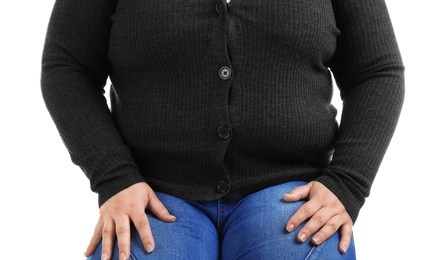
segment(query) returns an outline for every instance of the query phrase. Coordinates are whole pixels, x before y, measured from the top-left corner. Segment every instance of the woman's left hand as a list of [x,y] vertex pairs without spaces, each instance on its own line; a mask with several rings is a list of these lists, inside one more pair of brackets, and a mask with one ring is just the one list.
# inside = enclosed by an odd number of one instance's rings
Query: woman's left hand
[[314,181],[294,189],[289,193],[284,195],[283,199],[288,202],[294,202],[302,200],[308,200],[287,222],[286,229],[291,233],[306,220],[307,222],[302,228],[297,235],[298,241],[305,242],[312,234],[313,236],[311,240],[315,245],[319,245],[340,229],[340,242],[338,247],[341,252],[345,253],[349,247],[352,235],[353,222],[342,203],[329,189],[319,182]]

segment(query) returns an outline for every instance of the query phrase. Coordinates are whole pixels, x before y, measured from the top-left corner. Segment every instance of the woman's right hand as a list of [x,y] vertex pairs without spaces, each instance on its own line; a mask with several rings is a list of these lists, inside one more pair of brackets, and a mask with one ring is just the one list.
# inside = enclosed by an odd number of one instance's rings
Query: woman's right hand
[[174,222],[176,218],[170,214],[164,205],[162,204],[148,184],[142,182],[133,185],[123,190],[112,197],[100,207],[100,217],[94,231],[93,235],[84,256],[89,256],[93,254],[100,241],[102,241],[102,260],[109,260],[112,256],[114,242],[116,234],[118,244],[119,260],[129,259],[130,253],[130,222],[134,224],[140,236],[146,251],[149,253],[153,251],[155,246],[149,223],[145,212],[146,208],[160,219],[166,222]]

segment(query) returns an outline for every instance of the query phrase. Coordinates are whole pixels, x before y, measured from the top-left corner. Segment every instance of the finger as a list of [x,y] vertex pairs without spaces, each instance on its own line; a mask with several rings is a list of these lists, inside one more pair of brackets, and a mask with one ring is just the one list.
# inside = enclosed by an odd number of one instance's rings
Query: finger
[[120,260],[125,260],[129,259],[130,251],[130,220],[128,216],[127,215],[123,215],[121,216],[115,220],[116,226],[116,231],[118,246],[119,257],[117,258]]
[[290,202],[294,202],[308,198],[310,194],[311,186],[313,184],[309,183],[308,184],[300,186],[294,189],[288,193],[283,195],[283,199],[286,201]]
[[176,219],[176,217],[170,214],[166,207],[163,204],[157,197],[154,193],[153,194],[149,200],[148,205],[148,209],[156,216],[161,220],[163,221],[170,222],[174,222]]
[[[327,210],[324,208],[322,208],[315,213],[300,230],[297,237],[298,241],[303,242],[305,242],[308,237],[312,236],[315,232],[319,231],[316,235],[312,240],[313,242],[316,238],[316,242],[320,242],[314,244],[319,244],[324,241],[322,239],[326,236],[322,236],[323,234],[324,233],[319,233],[325,226],[326,225],[332,221],[332,219],[333,215],[331,211]],[[336,230],[327,236],[328,238],[332,234],[337,231],[337,227]]]
[[146,251],[150,254],[154,249],[155,245],[148,219],[145,212],[141,212],[132,216],[132,220],[138,232]]
[[343,223],[340,218],[339,216],[334,216],[327,221],[312,238],[312,243],[316,245],[320,245],[322,243],[327,239],[337,232],[339,228]]
[[96,224],[92,238],[91,238],[88,246],[84,254],[85,257],[88,257],[92,255],[96,249],[101,240],[102,236],[102,231],[104,223],[100,220],[98,220],[100,221]]
[[341,229],[340,234],[341,232],[341,239],[339,245],[339,249],[341,253],[346,253],[350,245],[352,234],[352,225],[351,223],[347,223],[342,226]]
[[101,259],[104,260],[110,260],[112,256],[114,242],[115,232],[115,225],[113,219],[108,219],[110,220],[105,221],[103,226],[102,233],[102,248]]
[[[288,232],[292,232],[305,221],[309,219],[320,209],[322,205],[321,204],[318,200],[310,200],[300,207],[296,212],[289,220],[287,223],[286,228]],[[300,239],[301,241],[305,241],[308,236],[307,235],[300,232],[299,233]]]

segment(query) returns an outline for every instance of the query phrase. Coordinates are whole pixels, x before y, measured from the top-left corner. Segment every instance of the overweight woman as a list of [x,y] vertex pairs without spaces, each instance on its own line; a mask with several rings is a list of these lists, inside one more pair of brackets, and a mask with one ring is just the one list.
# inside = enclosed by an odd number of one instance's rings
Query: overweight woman
[[[404,93],[404,67],[384,0],[233,0],[228,3],[224,0],[56,0],[49,24],[43,53],[41,87],[47,107],[74,163],[80,167],[90,181],[92,191],[97,192],[100,216],[85,255],[92,259],[356,259],[352,228],[363,205],[395,129],[402,105]],[[337,122],[337,109],[330,103],[336,84],[343,102],[341,120]],[[109,78],[110,84],[109,106],[103,92]]]

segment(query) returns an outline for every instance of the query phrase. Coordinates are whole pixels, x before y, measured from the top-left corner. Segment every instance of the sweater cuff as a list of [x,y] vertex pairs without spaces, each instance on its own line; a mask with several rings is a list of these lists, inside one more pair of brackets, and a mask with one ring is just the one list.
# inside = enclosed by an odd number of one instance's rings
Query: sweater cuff
[[320,182],[336,195],[346,209],[352,220],[354,224],[355,223],[359,214],[360,210],[364,204],[365,200],[365,196],[355,187],[331,173],[327,171],[321,176],[313,180]]
[[132,158],[130,150],[125,148],[120,148],[116,149],[109,149],[106,153],[100,154],[93,154],[80,160],[73,162],[80,166],[90,181],[90,187],[92,191],[98,193],[98,202],[100,208],[107,200],[119,192],[134,184],[142,182],[146,182],[145,178],[140,174],[138,167]]
[[118,178],[117,177],[113,179],[107,181],[97,186],[95,190],[98,194],[98,202],[99,208],[109,199],[121,191],[137,183],[146,182],[146,180],[142,177],[138,171],[131,167],[124,167],[126,168],[119,169]]

